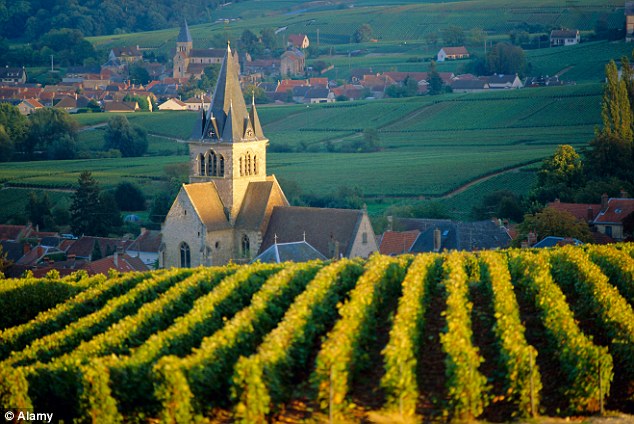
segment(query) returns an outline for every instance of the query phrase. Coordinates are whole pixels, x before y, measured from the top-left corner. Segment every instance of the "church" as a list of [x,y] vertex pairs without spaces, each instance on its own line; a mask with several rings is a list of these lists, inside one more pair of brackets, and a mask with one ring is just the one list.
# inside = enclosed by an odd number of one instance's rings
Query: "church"
[[224,49],[195,49],[193,45],[193,40],[186,21],[183,21],[176,43],[176,52],[173,58],[173,78],[189,78],[191,77],[200,78],[203,74],[206,67],[213,64],[221,64],[225,53]]
[[190,162],[190,182],[182,186],[162,226],[163,243],[159,255],[159,265],[165,268],[222,265],[229,262],[246,263],[273,245],[302,241],[309,244],[327,258],[368,256],[378,249],[371,223],[365,210],[353,210],[295,207],[291,207],[274,175],[267,176],[266,163],[266,149],[268,141],[263,132],[254,100],[248,111],[239,82],[239,71],[235,56],[228,44],[212,100],[208,110],[203,109],[188,141]]

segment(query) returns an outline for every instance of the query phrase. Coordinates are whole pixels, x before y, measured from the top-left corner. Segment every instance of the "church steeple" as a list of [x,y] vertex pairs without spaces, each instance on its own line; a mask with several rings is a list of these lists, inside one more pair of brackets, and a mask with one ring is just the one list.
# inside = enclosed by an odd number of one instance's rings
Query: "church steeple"
[[[252,122],[252,117],[247,111],[239,81],[238,72],[239,68],[235,58],[231,51],[229,43],[220,71],[205,125],[200,141],[231,143],[257,140],[256,136],[265,138],[260,128],[259,134]],[[225,130],[227,125],[231,125],[231,131]],[[228,121],[231,115],[231,122]]]
[[180,31],[177,39],[177,43],[193,43],[193,40],[190,33],[186,19],[184,19],[180,29]]

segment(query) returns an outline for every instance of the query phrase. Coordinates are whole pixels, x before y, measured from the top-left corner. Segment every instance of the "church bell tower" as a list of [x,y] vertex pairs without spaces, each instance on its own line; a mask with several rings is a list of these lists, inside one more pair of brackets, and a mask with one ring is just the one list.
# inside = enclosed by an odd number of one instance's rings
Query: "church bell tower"
[[253,99],[250,110],[247,109],[240,86],[238,74],[239,67],[228,43],[210,107],[207,111],[201,109],[201,115],[188,142],[190,154],[190,183],[213,182],[223,203],[227,217],[233,223],[240,210],[249,182],[266,181],[266,148],[268,141],[263,132]]

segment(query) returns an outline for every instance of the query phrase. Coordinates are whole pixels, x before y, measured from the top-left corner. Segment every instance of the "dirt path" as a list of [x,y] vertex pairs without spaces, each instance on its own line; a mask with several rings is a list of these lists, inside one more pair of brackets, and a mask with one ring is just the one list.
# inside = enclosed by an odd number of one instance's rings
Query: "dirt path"
[[518,166],[489,174],[475,179],[458,187],[450,192],[438,197],[435,197],[435,199],[442,199],[451,198],[465,191],[475,185],[493,178],[503,174],[514,172],[516,173],[520,171],[520,169],[524,168],[528,164],[523,164]]

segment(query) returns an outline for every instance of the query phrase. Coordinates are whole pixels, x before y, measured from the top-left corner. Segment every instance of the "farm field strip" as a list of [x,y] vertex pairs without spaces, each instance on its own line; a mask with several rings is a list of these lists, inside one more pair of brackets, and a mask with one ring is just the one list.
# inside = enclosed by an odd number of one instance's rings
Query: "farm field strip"
[[[533,252],[522,251],[428,254],[395,258],[377,256],[364,260],[301,264],[232,266],[222,268],[164,271],[146,275],[119,298],[133,297],[135,292],[175,277],[181,279],[133,312],[111,319],[104,330],[49,362],[50,355],[34,357],[28,363],[12,360],[0,362],[0,406],[47,408],[63,419],[97,416],[102,420],[133,421],[143,416],[167,420],[178,415],[190,421],[200,414],[208,417],[233,415],[239,423],[285,417],[285,405],[305,405],[317,417],[328,415],[344,419],[360,419],[368,408],[415,417],[444,415],[458,419],[529,417],[538,409],[548,413],[584,414],[597,412],[601,402],[620,409],[634,378],[630,362],[634,341],[632,308],[581,246]],[[633,249],[630,244],[601,247],[600,257],[618,257]],[[609,347],[597,345],[587,333],[589,326],[608,333]],[[182,300],[192,284],[207,285],[208,294],[198,293],[196,300]],[[428,376],[440,371],[445,374],[432,389]],[[75,328],[90,315],[79,316],[66,328]],[[201,332],[198,322],[217,322]],[[59,342],[76,335],[61,331]],[[571,303],[562,294],[579,293]],[[65,382],[53,391],[49,381]],[[148,334],[129,344],[136,335],[148,330]],[[489,333],[490,342],[474,331]],[[38,327],[26,322],[14,328]],[[428,403],[433,393],[445,395]],[[386,392],[368,390],[382,386]],[[165,317],[165,324],[151,324]],[[63,303],[51,310],[63,311]],[[524,326],[526,313],[533,314]],[[120,356],[103,356],[116,351]]]

